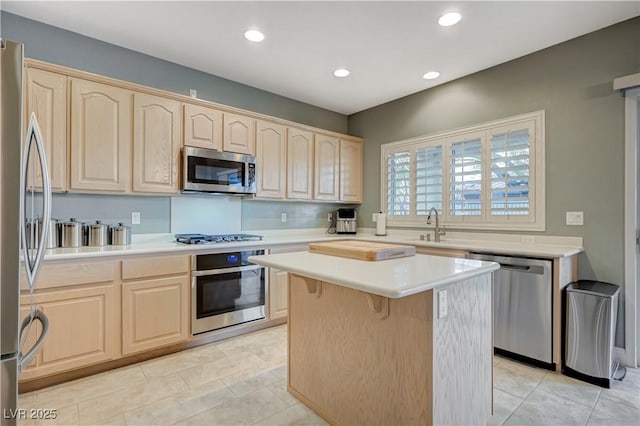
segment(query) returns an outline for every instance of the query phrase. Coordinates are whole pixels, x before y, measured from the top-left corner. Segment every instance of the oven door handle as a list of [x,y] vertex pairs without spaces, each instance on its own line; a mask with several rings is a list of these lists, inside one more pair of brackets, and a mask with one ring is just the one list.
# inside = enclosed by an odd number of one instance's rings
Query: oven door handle
[[200,276],[217,275],[229,273],[249,271],[257,270],[265,268],[264,266],[256,265],[250,265],[246,266],[228,268],[208,270],[202,271],[192,271],[192,276],[196,277]]

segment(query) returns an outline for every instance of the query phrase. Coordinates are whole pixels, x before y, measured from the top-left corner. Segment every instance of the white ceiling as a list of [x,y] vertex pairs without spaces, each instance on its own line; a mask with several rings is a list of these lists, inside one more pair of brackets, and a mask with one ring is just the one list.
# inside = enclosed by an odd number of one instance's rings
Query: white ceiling
[[[344,114],[350,114],[487,68],[627,19],[640,15],[640,1],[471,2],[457,1],[436,2],[424,1],[400,2],[363,1],[281,2],[212,2],[115,2],[1,1],[4,10],[245,84]],[[440,27],[437,23],[438,16],[449,9],[462,12],[463,20],[454,27]],[[252,26],[258,28],[266,34],[264,42],[254,45],[243,38],[244,31]],[[349,78],[337,79],[331,72],[340,66],[352,70]],[[421,75],[430,70],[439,70],[442,77],[431,81],[424,80]]]

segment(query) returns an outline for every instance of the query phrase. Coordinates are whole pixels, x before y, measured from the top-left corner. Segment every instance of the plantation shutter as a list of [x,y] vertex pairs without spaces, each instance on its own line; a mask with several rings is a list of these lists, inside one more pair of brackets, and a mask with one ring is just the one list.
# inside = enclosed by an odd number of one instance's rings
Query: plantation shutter
[[450,179],[449,214],[452,216],[482,216],[482,149],[481,138],[477,137],[472,139],[454,142],[449,145],[450,160]]
[[496,133],[491,136],[490,157],[491,180],[490,213],[495,216],[520,215],[530,215],[530,197],[529,193],[530,179],[530,139],[529,128],[525,128]]
[[416,215],[422,216],[427,215],[430,208],[435,207],[441,215],[443,208],[443,144],[429,146],[417,149],[415,162],[416,178]]
[[411,196],[410,163],[410,151],[402,151],[388,154],[387,159],[387,214],[393,216],[410,215]]

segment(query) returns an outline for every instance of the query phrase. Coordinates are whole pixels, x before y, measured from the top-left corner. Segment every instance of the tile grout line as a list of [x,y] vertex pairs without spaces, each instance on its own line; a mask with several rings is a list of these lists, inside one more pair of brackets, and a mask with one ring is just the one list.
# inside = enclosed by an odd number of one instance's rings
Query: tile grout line
[[513,409],[505,419],[504,421],[500,423],[501,426],[505,424],[513,415],[524,403],[526,400],[527,399],[522,399],[518,405]]
[[600,400],[601,396],[601,391],[600,391],[597,398],[595,403],[590,412],[584,424],[585,426],[588,425],[591,418],[595,409],[595,408]]

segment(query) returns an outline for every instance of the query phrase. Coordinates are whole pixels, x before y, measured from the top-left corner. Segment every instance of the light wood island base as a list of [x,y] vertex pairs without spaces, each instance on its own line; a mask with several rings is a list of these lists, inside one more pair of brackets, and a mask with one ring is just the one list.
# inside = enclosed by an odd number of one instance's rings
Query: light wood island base
[[[467,424],[484,424],[492,410],[491,272],[473,278],[401,298],[387,298],[289,273],[288,391],[331,424],[368,425]],[[438,292],[447,290],[448,314],[438,319]]]

